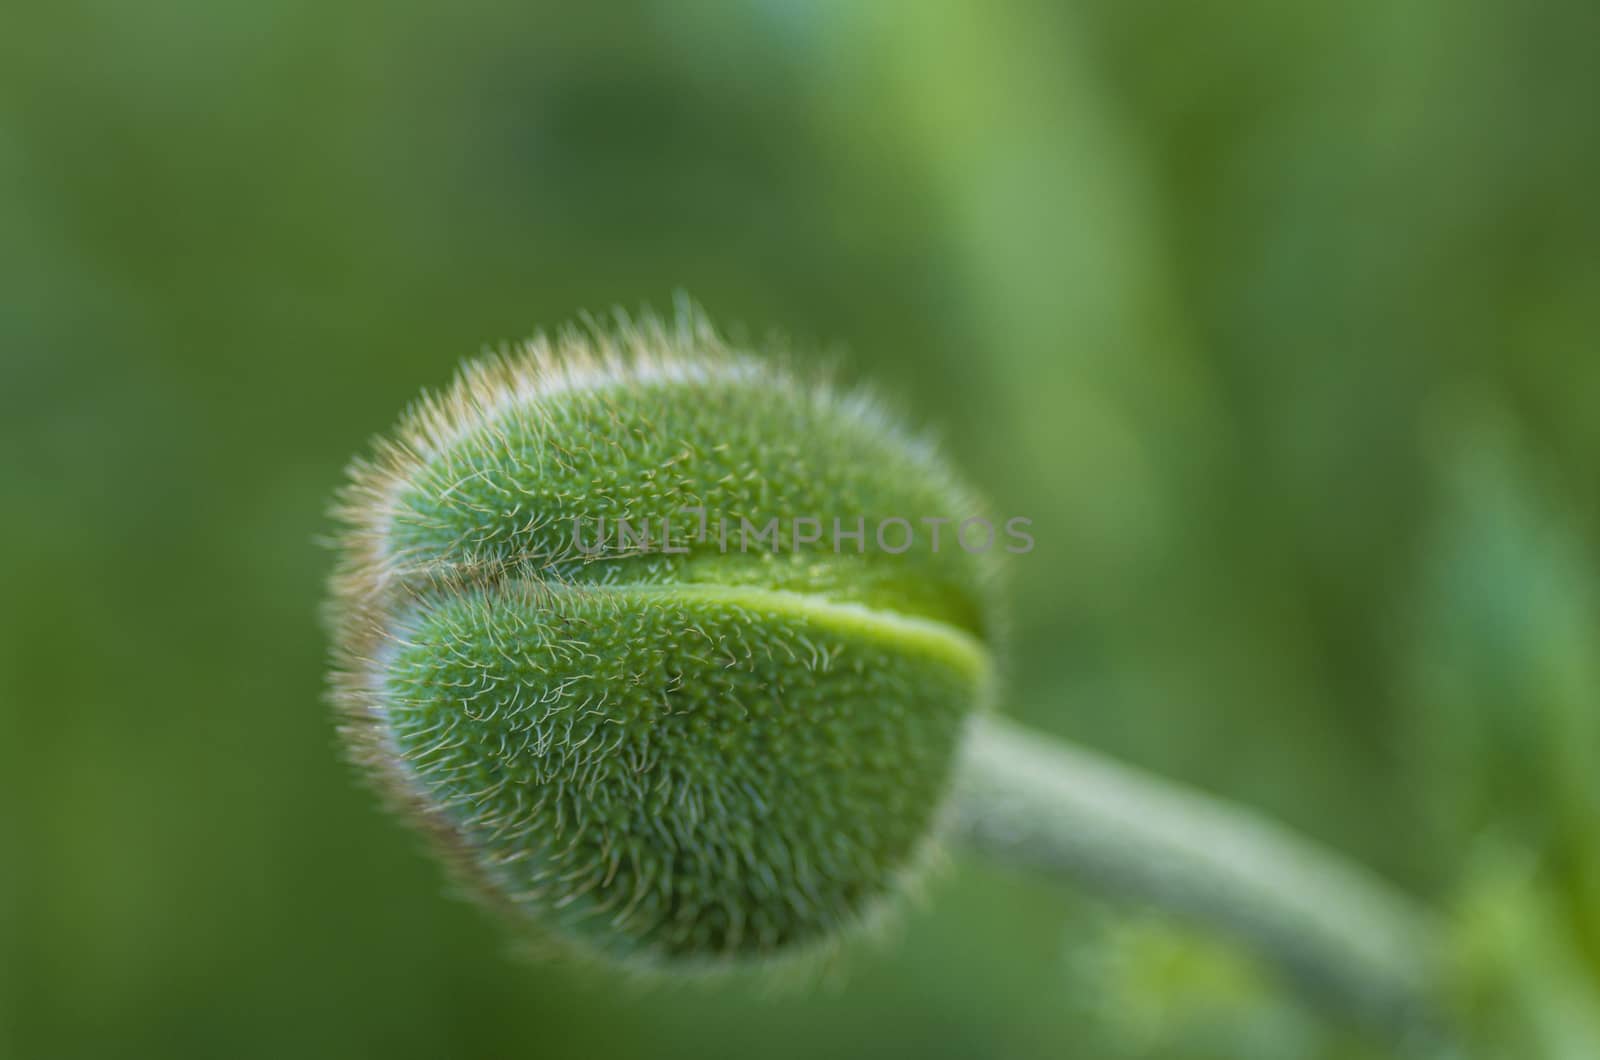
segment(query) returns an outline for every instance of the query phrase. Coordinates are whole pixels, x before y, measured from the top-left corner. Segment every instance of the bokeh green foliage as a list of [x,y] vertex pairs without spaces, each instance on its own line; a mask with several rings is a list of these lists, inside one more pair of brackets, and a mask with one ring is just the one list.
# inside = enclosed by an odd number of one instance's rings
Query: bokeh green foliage
[[0,46],[0,775],[0,1056],[725,1055],[1316,1058],[1391,1055],[1319,1022],[1236,954],[1175,928],[961,861],[889,945],[855,958],[844,991],[758,1001],[738,985],[640,995],[598,975],[508,961],[503,936],[471,906],[441,900],[437,870],[340,763],[321,696],[324,640],[313,616],[330,560],[314,546],[340,466],[424,384],[442,384],[458,357],[591,308],[665,302],[683,286],[721,318],[843,344],[842,362],[931,423],[998,512],[1031,516],[1039,549],[1014,564],[1013,710],[1034,724],[1271,811],[1446,906],[1479,1056],[1592,1057],[1600,950],[1596,453],[1600,453],[1599,7],[1589,1],[1421,0],[1191,6],[1118,3],[791,4],[213,4],[170,1],[13,6]]

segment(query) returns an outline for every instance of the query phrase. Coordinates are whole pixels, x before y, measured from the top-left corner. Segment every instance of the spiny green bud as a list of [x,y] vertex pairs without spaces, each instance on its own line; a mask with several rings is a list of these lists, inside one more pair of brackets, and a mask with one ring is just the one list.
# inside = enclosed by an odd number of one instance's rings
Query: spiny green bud
[[970,715],[989,698],[991,611],[987,554],[957,545],[955,531],[977,507],[927,443],[905,434],[872,400],[728,349],[702,319],[686,313],[671,327],[651,321],[602,334],[571,334],[468,365],[445,395],[421,399],[370,458],[355,462],[337,512],[343,528],[330,610],[335,637],[334,693],[354,755],[431,835],[476,891],[570,952],[674,968],[802,951],[838,938],[900,892],[928,859]]

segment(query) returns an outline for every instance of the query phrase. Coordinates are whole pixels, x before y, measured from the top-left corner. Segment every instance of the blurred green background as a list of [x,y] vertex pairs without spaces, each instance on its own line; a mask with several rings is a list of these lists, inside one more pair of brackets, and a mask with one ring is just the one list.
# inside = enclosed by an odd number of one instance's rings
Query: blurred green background
[[1178,925],[957,859],[890,938],[852,954],[839,984],[770,999],[743,985],[641,992],[591,973],[515,961],[503,931],[447,889],[416,838],[383,815],[340,757],[322,694],[325,505],[347,458],[467,354],[591,310],[669,304],[680,287],[753,343],[774,327],[876,384],[917,421],[933,425],[1001,512],[1032,516],[1038,549],[1015,563],[1010,709],[1042,728],[1263,809],[1352,854],[1446,911],[1475,1057],[1600,1056],[1600,477],[1600,6],[1591,1],[1365,0],[1184,6],[1127,0],[537,4],[23,2],[0,17],[0,1036],[0,1057],[712,1057],[1327,1058],[1399,1056],[1319,1018],[1238,954]]

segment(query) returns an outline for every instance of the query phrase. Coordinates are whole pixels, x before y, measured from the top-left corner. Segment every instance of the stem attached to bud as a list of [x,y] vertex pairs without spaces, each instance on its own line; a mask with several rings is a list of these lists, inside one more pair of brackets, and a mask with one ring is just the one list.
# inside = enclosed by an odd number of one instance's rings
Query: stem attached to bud
[[1365,870],[1256,815],[990,716],[976,720],[955,795],[957,833],[968,845],[997,859],[1085,884],[1116,898],[1139,900],[1208,925],[1242,941],[1286,973],[1311,996],[1370,1024],[1417,1039],[1430,1037],[1430,984],[1435,982],[1436,932],[1426,911]]
[[[833,945],[888,906],[925,864],[954,770],[958,827],[971,844],[1005,859],[1193,917],[1244,939],[1320,996],[1397,1031],[1424,1024],[1436,932],[1424,914],[1369,875],[1254,817],[981,715],[994,694],[990,658],[1000,621],[993,556],[960,549],[840,549],[840,519],[908,522],[910,514],[984,523],[981,505],[933,450],[868,399],[733,351],[691,310],[671,326],[653,320],[478,361],[444,395],[422,399],[370,459],[357,461],[337,512],[343,528],[329,611],[336,646],[332,690],[353,756],[435,841],[462,878],[551,949],[663,974],[770,962]],[[836,526],[831,550],[798,528],[827,518]],[[591,549],[578,530],[614,522],[612,543]],[[707,525],[755,534],[732,551]]]

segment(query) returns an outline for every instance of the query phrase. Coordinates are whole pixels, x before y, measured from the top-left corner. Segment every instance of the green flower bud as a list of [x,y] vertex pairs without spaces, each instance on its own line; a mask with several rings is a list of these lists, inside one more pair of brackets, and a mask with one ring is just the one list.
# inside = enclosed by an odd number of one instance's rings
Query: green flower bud
[[572,334],[468,365],[445,395],[422,399],[370,459],[356,462],[337,512],[343,528],[330,608],[335,638],[334,694],[354,756],[427,831],[476,891],[567,950],[641,965],[681,967],[805,951],[837,939],[884,907],[929,860],[970,716],[991,697],[987,646],[994,628],[989,557],[961,547],[954,529],[979,510],[930,445],[905,433],[871,399],[728,350],[704,322],[689,314],[670,329],[652,321],[595,337]]

